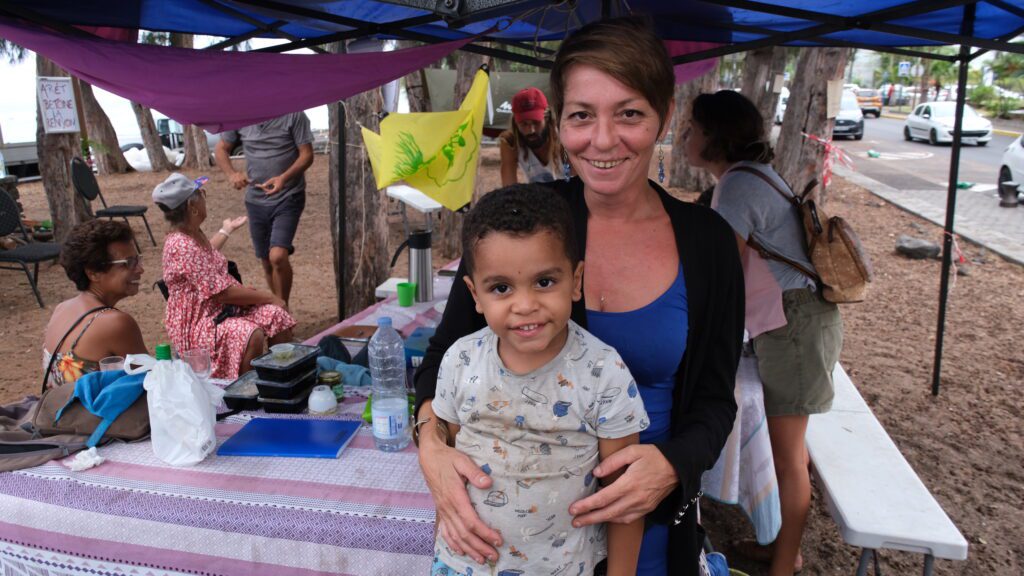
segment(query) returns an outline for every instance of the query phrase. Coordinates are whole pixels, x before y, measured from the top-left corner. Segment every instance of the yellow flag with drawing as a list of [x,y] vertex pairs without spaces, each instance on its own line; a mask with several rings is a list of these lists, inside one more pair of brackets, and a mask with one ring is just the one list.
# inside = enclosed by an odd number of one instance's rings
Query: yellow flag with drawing
[[470,202],[473,194],[488,92],[488,74],[481,69],[476,74],[470,89],[458,110],[449,112],[390,114],[380,124],[380,135],[362,127],[362,134],[372,166],[378,189],[403,180],[454,212]]

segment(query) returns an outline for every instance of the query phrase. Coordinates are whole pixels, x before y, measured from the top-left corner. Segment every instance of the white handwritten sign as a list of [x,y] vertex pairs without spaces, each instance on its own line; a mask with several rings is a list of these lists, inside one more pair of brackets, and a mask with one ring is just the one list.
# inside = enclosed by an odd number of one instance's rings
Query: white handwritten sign
[[72,81],[71,77],[37,77],[37,94],[45,132],[50,134],[59,133],[75,133],[80,131]]

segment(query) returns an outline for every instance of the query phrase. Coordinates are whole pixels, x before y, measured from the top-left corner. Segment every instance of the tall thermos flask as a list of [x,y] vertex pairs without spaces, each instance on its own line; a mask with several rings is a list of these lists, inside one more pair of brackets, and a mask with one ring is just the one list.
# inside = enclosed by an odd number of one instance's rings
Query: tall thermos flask
[[433,299],[433,276],[431,247],[432,233],[428,230],[413,230],[408,237],[397,249],[390,264],[394,266],[401,251],[408,245],[409,251],[409,281],[417,284],[415,302],[425,302]]

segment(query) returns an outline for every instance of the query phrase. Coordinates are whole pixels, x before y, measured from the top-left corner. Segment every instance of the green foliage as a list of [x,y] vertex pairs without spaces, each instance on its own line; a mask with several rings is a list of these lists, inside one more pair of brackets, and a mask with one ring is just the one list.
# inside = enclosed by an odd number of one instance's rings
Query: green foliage
[[27,55],[28,51],[23,47],[4,39],[0,39],[0,57],[6,58],[9,64],[16,64],[22,62]]
[[974,106],[988,109],[992,104],[992,102],[998,99],[995,89],[991,86],[977,86],[968,93],[968,97],[970,101]]

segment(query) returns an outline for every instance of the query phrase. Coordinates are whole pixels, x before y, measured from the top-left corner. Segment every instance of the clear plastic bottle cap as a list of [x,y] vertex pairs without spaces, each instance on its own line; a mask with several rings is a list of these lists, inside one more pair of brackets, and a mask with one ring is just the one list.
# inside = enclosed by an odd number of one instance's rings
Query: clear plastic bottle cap
[[161,343],[156,346],[155,351],[155,356],[156,360],[172,360],[171,348],[170,344],[165,343]]
[[387,316],[383,316],[378,318],[377,322],[378,326],[385,327],[383,326],[392,327],[392,321],[391,317]]

